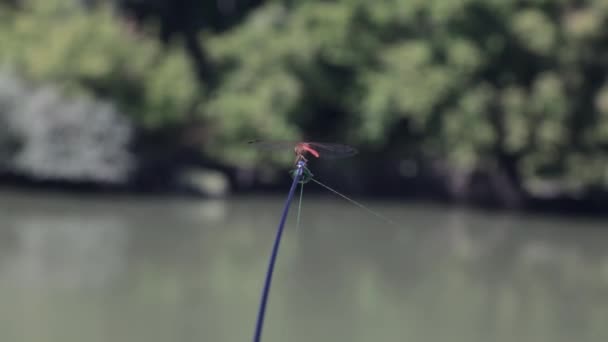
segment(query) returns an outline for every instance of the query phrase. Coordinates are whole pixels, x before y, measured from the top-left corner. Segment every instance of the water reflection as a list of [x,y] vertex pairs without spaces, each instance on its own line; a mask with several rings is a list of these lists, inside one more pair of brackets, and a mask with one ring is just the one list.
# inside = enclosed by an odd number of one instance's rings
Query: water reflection
[[75,217],[55,217],[51,215],[39,215],[41,216],[26,217],[13,223],[15,235],[14,239],[15,249],[1,271],[5,280],[19,287],[46,286],[76,288],[86,286],[107,286],[120,274],[124,266],[126,234],[124,222],[111,217],[86,219]]
[[[602,222],[477,213],[461,210],[376,202],[376,209],[402,223],[402,228],[389,227],[346,203],[310,197],[303,208],[303,228],[296,232],[291,225],[282,246],[268,313],[265,341],[603,341],[608,339],[604,322],[608,309],[608,264],[604,244],[607,233]],[[74,198],[6,193],[0,196],[0,301],[0,340],[5,341],[250,341],[264,272],[282,198],[243,198],[226,201],[209,201]]]

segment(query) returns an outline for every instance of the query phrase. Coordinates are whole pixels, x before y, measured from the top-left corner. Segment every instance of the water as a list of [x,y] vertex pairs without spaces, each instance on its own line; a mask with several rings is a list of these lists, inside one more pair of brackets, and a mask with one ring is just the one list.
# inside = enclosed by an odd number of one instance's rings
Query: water
[[[606,222],[499,214],[409,204],[368,202],[374,209],[400,223],[401,227],[390,226],[348,203],[329,197],[305,197],[301,230],[295,231],[292,217],[279,256],[264,334],[264,341],[417,341],[608,341],[608,259]],[[0,342],[62,342],[251,341],[263,277],[283,197],[256,197],[211,201],[79,197],[2,192],[0,198]]]

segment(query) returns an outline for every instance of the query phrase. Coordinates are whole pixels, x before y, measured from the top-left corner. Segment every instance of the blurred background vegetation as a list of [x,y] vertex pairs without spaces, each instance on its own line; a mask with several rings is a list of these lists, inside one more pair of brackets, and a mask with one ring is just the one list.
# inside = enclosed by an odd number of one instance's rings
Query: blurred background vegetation
[[[290,182],[293,151],[257,151],[246,143],[251,139],[337,142],[354,146],[361,152],[353,158],[310,162],[310,168],[319,180],[360,201],[397,224],[390,225],[312,183],[306,186],[304,200],[292,205],[276,268],[263,341],[531,341],[535,342],[608,341],[608,263],[606,217],[575,217],[574,212],[607,214],[608,191],[608,0],[0,0],[0,303],[0,341],[20,342],[127,341],[243,341],[250,338],[277,218]],[[443,202],[508,209],[501,211],[477,210]],[[530,214],[523,209],[559,211],[563,216]]]
[[290,179],[265,180],[260,170],[285,170],[293,159],[288,150],[284,156],[262,156],[245,144],[248,139],[281,139],[343,142],[361,150],[357,159],[317,167],[326,177],[346,191],[358,194],[460,200],[512,208],[531,207],[603,210],[608,195],[608,2],[601,0],[377,0],[309,1],[289,0],[149,0],[0,0],[0,174],[4,184],[57,184],[61,187],[158,191],[191,190],[201,170],[213,170],[226,179],[235,191],[259,190],[283,185]]

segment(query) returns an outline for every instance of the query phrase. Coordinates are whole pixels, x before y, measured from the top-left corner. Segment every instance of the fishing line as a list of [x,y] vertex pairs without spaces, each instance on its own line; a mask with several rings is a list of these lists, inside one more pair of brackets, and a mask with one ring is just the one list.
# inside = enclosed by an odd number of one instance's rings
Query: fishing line
[[397,226],[397,224],[391,220],[380,214],[371,209],[368,208],[362,204],[354,200],[326,185],[314,178],[311,178],[311,180],[321,186],[339,196],[343,198],[353,204],[365,210],[371,214],[375,216],[392,225]]

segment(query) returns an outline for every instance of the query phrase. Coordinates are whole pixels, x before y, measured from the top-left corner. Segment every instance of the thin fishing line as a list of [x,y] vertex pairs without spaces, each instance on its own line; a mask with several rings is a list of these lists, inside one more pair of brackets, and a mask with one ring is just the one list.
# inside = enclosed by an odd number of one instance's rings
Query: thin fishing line
[[300,193],[299,198],[297,215],[296,220],[296,231],[299,231],[300,224],[301,210],[302,206],[303,194],[304,183],[301,183],[300,188]]
[[354,200],[326,185],[314,178],[311,178],[312,181],[341,197],[353,204],[365,210],[378,218],[379,218],[392,225],[397,226],[397,224],[391,220],[380,214],[368,208],[362,204]]

